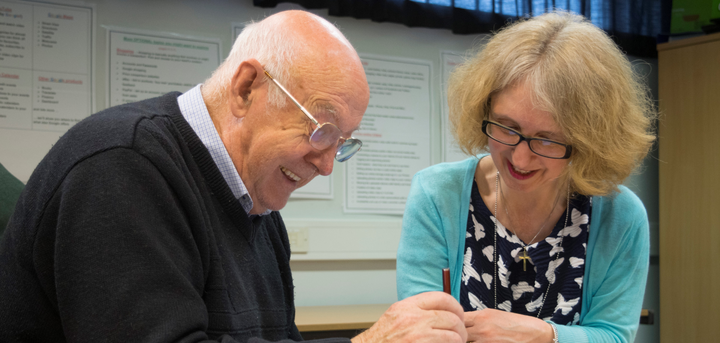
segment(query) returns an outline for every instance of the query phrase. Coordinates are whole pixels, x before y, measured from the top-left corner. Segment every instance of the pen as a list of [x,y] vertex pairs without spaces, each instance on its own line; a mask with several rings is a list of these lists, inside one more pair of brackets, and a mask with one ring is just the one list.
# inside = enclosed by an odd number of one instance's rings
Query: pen
[[448,294],[451,294],[450,281],[450,273],[449,268],[444,268],[442,269],[443,281],[443,291]]

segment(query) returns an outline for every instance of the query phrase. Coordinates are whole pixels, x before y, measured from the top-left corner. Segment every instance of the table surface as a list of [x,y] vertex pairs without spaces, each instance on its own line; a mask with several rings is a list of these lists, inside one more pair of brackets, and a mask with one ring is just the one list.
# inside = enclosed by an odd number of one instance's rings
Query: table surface
[[392,304],[372,304],[370,305],[319,306],[306,306],[296,307],[296,315],[295,322],[300,332],[317,331],[346,330],[351,330],[366,329],[373,325]]

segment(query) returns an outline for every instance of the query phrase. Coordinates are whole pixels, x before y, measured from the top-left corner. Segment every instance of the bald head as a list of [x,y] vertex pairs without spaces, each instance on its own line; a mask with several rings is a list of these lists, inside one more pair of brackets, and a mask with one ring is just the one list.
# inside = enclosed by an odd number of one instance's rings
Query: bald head
[[[321,77],[330,77],[335,82],[344,82],[351,78],[355,80],[360,79],[366,84],[365,75],[359,57],[350,43],[336,27],[321,17],[308,12],[293,10],[274,14],[261,21],[248,24],[236,40],[228,57],[205,83],[203,89],[203,95],[211,102],[219,103],[223,101],[224,95],[238,66],[244,61],[255,59],[274,77],[285,85],[291,91],[300,82],[320,82]],[[276,107],[284,107],[287,99],[278,89],[270,88],[268,96],[269,104]]]
[[295,10],[291,10],[278,13],[270,16],[258,24],[265,26],[265,29],[271,29],[275,27],[281,30],[289,30],[295,34],[298,39],[304,39],[309,42],[315,41],[317,43],[337,43],[341,44],[354,53],[355,51],[351,44],[337,28],[326,20],[314,14],[307,12]]
[[[325,148],[318,148],[311,143],[311,134],[318,128],[328,124],[327,128],[338,127],[341,137],[350,138],[360,124],[369,100],[369,89],[361,61],[348,40],[332,25],[318,16],[303,11],[288,11],[273,15],[260,22],[247,25],[237,39],[229,56],[202,88],[202,94],[216,129],[253,201],[252,214],[259,214],[268,209],[278,210],[284,207],[292,191],[305,185],[318,175],[329,175],[332,171],[338,144],[331,144]],[[311,115],[304,115],[276,85],[269,81],[266,72],[273,76]]]

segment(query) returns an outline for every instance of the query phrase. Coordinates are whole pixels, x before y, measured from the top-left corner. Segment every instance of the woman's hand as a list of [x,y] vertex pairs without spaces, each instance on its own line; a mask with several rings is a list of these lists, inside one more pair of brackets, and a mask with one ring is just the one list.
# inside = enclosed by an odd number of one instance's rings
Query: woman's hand
[[392,305],[372,327],[352,339],[352,343],[420,343],[425,342],[462,343],[467,342],[467,334],[463,322],[464,312],[459,303],[450,295],[440,292],[426,292],[407,298]]
[[484,343],[497,342],[527,342],[548,343],[553,342],[554,336],[552,328],[549,324],[537,318],[493,309],[486,309],[478,311],[465,312],[464,319],[468,335],[468,342],[480,342]]

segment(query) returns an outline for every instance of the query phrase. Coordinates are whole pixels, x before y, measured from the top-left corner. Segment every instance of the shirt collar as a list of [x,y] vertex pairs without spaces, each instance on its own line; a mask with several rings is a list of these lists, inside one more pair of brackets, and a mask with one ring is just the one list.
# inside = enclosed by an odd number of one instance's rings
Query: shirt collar
[[[240,202],[246,213],[249,213],[253,206],[253,202],[228,153],[213,123],[201,93],[201,83],[190,90],[178,97],[178,105],[183,116],[208,150],[212,158],[231,190],[233,194]],[[260,215],[270,214],[271,210],[267,210]]]

